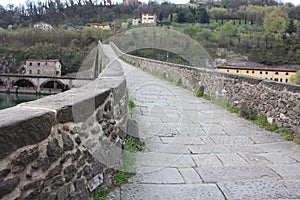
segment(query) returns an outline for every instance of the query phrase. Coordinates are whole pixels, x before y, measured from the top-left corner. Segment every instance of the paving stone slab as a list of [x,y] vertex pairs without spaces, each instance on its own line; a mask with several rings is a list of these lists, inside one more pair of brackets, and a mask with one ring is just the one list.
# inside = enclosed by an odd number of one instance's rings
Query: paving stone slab
[[218,154],[217,157],[221,160],[222,164],[226,166],[241,165],[245,165],[249,164],[244,160],[246,159],[244,159],[237,154],[235,153],[230,153],[226,154]]
[[179,136],[171,137],[161,137],[161,141],[162,139],[163,143],[168,144],[178,144],[195,145],[204,145],[205,143],[200,137],[194,136],[185,136],[177,135]]
[[224,197],[215,184],[195,184],[173,185],[167,185],[145,184],[127,184],[121,187],[121,199],[124,200],[137,200],[135,199],[141,200],[145,199],[146,200],[182,200],[201,199],[220,200],[224,199]]
[[291,179],[295,180],[296,179],[300,179],[300,163],[292,163],[294,164],[289,164],[275,165],[271,165],[269,166],[284,178],[287,179]]
[[[250,181],[244,181],[226,182],[222,182],[218,183],[220,188],[225,195],[227,199],[243,200],[246,199],[295,199],[299,197],[299,181],[291,182],[280,181],[272,180],[254,180]],[[295,189],[297,190],[295,193]]]
[[216,144],[233,145],[242,145],[253,144],[253,143],[248,137],[244,136],[210,136],[212,139]]
[[174,144],[170,143],[172,144],[154,143],[146,143],[145,146],[146,151],[153,152],[162,153],[179,154],[190,154],[190,150],[189,149],[190,145]]
[[182,184],[185,182],[184,181],[182,177],[176,168],[164,168],[162,169],[161,169],[149,172],[141,173],[136,174],[136,175],[129,179],[128,183],[136,183],[159,184]]
[[194,168],[180,168],[178,169],[184,180],[186,184],[195,184],[202,183],[202,180],[199,175],[195,170]]
[[284,153],[280,152],[269,152],[271,153],[267,153],[259,154],[264,157],[268,160],[274,164],[287,164],[294,163],[298,162],[298,161],[288,156]]
[[205,182],[213,182],[228,181],[256,179],[263,179],[267,178],[278,179],[280,178],[277,173],[270,168],[266,166],[215,166],[203,166],[205,167],[200,167],[196,168],[197,171],[204,181]]
[[189,146],[189,151],[190,149],[191,154],[208,154],[210,153],[215,154],[228,153],[232,153],[232,152],[229,148],[224,145],[193,145],[194,146]]
[[219,158],[216,155],[212,154],[201,154],[197,155],[191,155],[191,156],[196,164],[198,166],[196,167],[205,166],[221,166],[223,165]]
[[145,152],[143,153],[137,153],[136,161],[136,165],[147,166],[167,167],[195,167],[195,164],[192,159],[189,155],[179,154],[173,154],[159,153]]
[[260,154],[239,154],[242,158],[246,160],[249,164],[254,165],[265,165],[272,164],[272,162],[271,162],[262,155]]

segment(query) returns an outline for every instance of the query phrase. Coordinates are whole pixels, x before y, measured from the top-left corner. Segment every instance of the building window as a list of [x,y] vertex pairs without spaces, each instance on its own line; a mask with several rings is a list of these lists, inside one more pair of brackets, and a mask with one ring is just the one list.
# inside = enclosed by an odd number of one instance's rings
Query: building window
[[29,73],[30,74],[32,74],[32,70],[30,68]]
[[280,82],[283,82],[283,80],[284,79],[280,78]]
[[249,73],[248,69],[246,72],[247,73]]
[[286,71],[286,75],[289,75],[288,71],[287,73]]
[[229,72],[229,70],[226,71]]
[[286,79],[285,82],[288,82],[288,79]]
[[45,64],[47,67],[47,62]]
[[262,71],[260,71],[260,74],[262,74]]
[[37,63],[38,66],[40,66],[40,63]]
[[271,77],[270,80],[273,80]]
[[278,75],[279,73],[280,72],[275,72],[275,75]]
[[266,71],[265,74],[268,74],[268,71]]
[[37,70],[37,74],[40,74],[40,70]]
[[30,61],[29,66],[32,66],[32,62],[31,63]]
[[275,79],[273,80],[278,82],[278,78],[273,78]]
[[239,73],[239,70],[236,70],[236,73]]
[[254,71],[252,71],[252,74],[254,74]]

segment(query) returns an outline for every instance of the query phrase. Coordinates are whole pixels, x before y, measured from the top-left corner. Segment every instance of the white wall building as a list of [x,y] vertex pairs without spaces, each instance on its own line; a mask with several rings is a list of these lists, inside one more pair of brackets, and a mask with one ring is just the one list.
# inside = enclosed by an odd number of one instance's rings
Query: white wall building
[[142,14],[142,24],[156,25],[157,17],[154,13],[154,15],[146,14]]

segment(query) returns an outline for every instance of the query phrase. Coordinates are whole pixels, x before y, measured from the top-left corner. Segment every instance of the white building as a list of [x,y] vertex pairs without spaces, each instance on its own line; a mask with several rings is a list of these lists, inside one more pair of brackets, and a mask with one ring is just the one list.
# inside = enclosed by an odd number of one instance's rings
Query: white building
[[157,17],[154,13],[154,15],[146,14],[142,14],[142,24],[155,25],[156,25]]
[[53,30],[54,28],[49,24],[43,22],[39,22],[39,23],[34,24],[34,28],[46,31]]
[[136,18],[134,19],[132,19],[132,26],[138,26],[141,22],[141,20]]

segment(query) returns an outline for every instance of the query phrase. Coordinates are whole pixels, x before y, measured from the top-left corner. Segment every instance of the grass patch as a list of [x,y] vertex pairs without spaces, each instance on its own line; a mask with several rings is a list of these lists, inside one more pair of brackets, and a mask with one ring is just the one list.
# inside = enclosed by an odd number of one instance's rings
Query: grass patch
[[128,101],[128,110],[129,118],[132,118],[133,117],[133,113],[132,112],[133,108],[135,108],[135,104],[130,98]]
[[194,92],[194,96],[199,97],[203,97],[204,96],[204,92],[203,91],[199,91],[197,90],[195,91]]
[[120,168],[117,173],[113,176],[113,185],[116,186],[117,186],[128,183],[128,179],[134,175],[135,175],[135,155],[134,153],[143,151],[144,149],[144,142],[140,141],[141,140],[137,141],[130,136],[127,136],[126,139],[125,148],[125,152],[123,156],[122,164]]
[[106,198],[110,191],[108,188],[103,188],[100,187],[96,188],[94,195],[94,199],[97,200],[106,200]]
[[144,142],[140,140],[133,139],[130,135],[126,137],[125,150],[122,160],[122,164],[118,171],[114,174],[113,179],[113,184],[110,188],[104,187],[100,187],[96,188],[94,195],[94,199],[97,200],[105,200],[107,196],[112,189],[121,185],[124,184],[128,183],[128,179],[136,174],[135,171],[135,162],[136,158],[134,153],[139,152],[144,150]]
[[135,106],[135,104],[130,98],[128,102],[129,109],[133,109]]
[[239,113],[240,109],[238,107],[230,105],[230,104],[223,100],[216,99],[212,99],[210,96],[210,101],[215,104],[220,106],[233,113]]
[[294,134],[290,131],[287,130],[283,128],[279,128],[276,124],[270,124],[267,120],[267,116],[263,114],[261,114],[257,116],[256,119],[253,120],[255,124],[256,124],[260,127],[265,129],[269,131],[275,132],[279,134],[285,139],[289,141],[294,141],[299,144],[300,144],[300,138],[295,138]]

